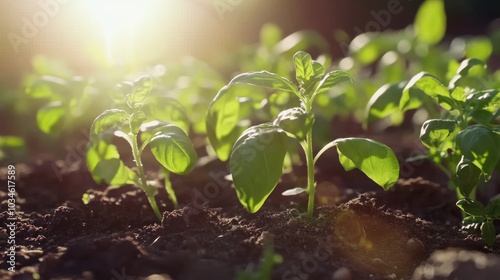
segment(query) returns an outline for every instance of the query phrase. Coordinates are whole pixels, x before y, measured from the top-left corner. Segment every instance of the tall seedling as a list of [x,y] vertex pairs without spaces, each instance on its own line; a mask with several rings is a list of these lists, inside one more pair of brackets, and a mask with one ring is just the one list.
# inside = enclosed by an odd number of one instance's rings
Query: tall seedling
[[[112,109],[106,110],[96,118],[91,127],[91,145],[88,150],[87,157],[87,165],[93,176],[98,181],[103,180],[110,185],[117,186],[132,184],[141,188],[146,194],[149,202],[156,216],[161,220],[162,216],[154,197],[157,191],[153,183],[147,181],[141,157],[143,152],[148,145],[157,161],[161,164],[165,179],[166,190],[174,204],[177,208],[177,200],[169,180],[169,173],[186,174],[191,171],[197,159],[197,155],[189,137],[181,127],[168,122],[171,116],[182,116],[183,111],[178,103],[174,100],[164,96],[151,96],[152,82],[151,77],[142,77],[131,84],[127,83],[122,85],[125,91],[124,100],[126,105],[124,109]],[[121,159],[116,146],[110,143],[106,136],[108,131],[112,131],[114,135],[125,139],[130,146],[135,163],[136,171],[127,167]],[[139,140],[143,141],[139,147]]]
[[[314,122],[313,103],[316,96],[325,92],[340,82],[353,80],[345,71],[333,71],[325,74],[325,68],[321,63],[312,60],[310,54],[299,51],[293,57],[297,84],[277,74],[266,71],[254,72],[241,74],[232,79],[228,85],[221,89],[210,105],[206,120],[208,137],[215,151],[220,159],[230,161],[230,169],[239,201],[251,213],[258,211],[276,186],[283,170],[283,163],[287,150],[289,138],[297,139],[304,151],[306,158],[308,179],[306,187],[289,190],[284,193],[289,195],[308,192],[308,215],[313,216],[315,191],[314,164],[324,151],[332,147],[336,147],[339,155],[339,159],[345,170],[359,169],[384,189],[388,189],[396,183],[399,175],[399,164],[391,149],[379,142],[363,138],[339,138],[327,144],[314,156],[312,130]],[[250,127],[245,130],[240,121],[240,104],[230,88],[237,84],[244,84],[293,93],[300,101],[300,106],[282,111],[274,121]]]

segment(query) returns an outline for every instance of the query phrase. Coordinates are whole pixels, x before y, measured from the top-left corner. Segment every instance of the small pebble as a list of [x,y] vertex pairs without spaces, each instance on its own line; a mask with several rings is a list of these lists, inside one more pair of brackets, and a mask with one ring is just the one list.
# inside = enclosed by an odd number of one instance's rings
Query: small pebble
[[410,238],[407,242],[406,247],[409,253],[414,256],[419,256],[425,253],[425,247],[423,243],[419,239],[415,238]]
[[334,272],[332,276],[332,280],[352,280],[353,278],[352,272],[351,272],[349,268],[345,267],[341,267]]

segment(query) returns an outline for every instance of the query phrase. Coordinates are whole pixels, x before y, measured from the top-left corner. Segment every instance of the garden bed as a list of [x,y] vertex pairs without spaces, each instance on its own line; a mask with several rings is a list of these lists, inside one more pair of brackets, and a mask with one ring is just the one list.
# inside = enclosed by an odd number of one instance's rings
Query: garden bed
[[[84,163],[66,164],[60,161],[40,161],[30,164],[16,164],[18,221],[16,230],[17,260],[15,275],[3,270],[1,279],[31,279],[38,276],[42,279],[152,279],[234,279],[237,272],[258,270],[266,244],[273,244],[273,251],[282,256],[282,262],[274,266],[271,279],[411,279],[416,268],[428,259],[433,252],[451,247],[500,254],[498,241],[493,247],[487,247],[479,235],[469,235],[460,229],[460,210],[455,206],[456,198],[454,193],[436,182],[446,182],[437,169],[428,161],[413,167],[411,179],[401,179],[395,187],[385,192],[358,171],[344,172],[334,152],[330,152],[319,162],[316,171],[319,184],[316,199],[319,205],[312,220],[305,217],[307,196],[283,197],[280,193],[305,179],[304,166],[295,166],[295,172],[283,176],[281,182],[260,211],[251,215],[242,208],[230,183],[223,178],[228,173],[226,164],[214,159],[203,158],[190,176],[173,176],[172,181],[180,203],[180,208],[175,211],[162,188],[157,197],[164,216],[160,224],[151,210],[144,193],[131,185],[115,189],[106,189],[106,185],[95,185]],[[2,196],[2,210],[7,208],[7,194],[3,192]],[[84,204],[80,198],[87,192],[90,196],[89,204]],[[395,148],[399,154],[408,153],[412,148]],[[1,168],[1,182],[6,180],[7,168]],[[8,215],[5,210],[1,215],[4,221]],[[417,175],[423,175],[435,182],[425,180]]]

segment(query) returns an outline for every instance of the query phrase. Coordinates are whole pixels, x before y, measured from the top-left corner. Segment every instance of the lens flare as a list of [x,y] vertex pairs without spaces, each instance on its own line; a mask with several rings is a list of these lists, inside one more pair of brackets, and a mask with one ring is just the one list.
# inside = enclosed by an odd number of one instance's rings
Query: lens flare
[[382,217],[367,213],[358,213],[350,210],[339,212],[335,218],[333,224],[333,237],[341,243],[342,253],[345,257],[357,263],[371,273],[376,273],[383,274],[389,271],[393,271],[397,274],[401,274],[410,273],[414,268],[417,259],[407,250],[406,246],[408,239],[408,229],[401,228],[393,221],[388,221]]

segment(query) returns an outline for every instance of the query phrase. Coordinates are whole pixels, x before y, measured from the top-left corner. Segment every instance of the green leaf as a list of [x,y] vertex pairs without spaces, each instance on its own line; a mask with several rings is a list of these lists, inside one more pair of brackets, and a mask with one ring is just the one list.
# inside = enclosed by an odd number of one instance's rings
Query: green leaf
[[57,77],[51,76],[42,76],[42,77],[33,82],[33,84],[26,88],[26,93],[33,98],[42,99],[56,100],[60,100],[64,97],[62,95],[69,89],[67,88],[68,84],[65,80]]
[[466,216],[462,221],[462,229],[467,231],[469,233],[474,233],[476,230],[480,228],[481,224],[485,221],[485,217],[483,216]]
[[102,132],[112,127],[116,126],[129,119],[129,115],[125,111],[118,109],[109,109],[111,110],[106,110],[95,119],[91,127],[91,137],[95,137]]
[[123,164],[119,158],[120,156],[115,145],[110,144],[103,140],[99,140],[89,147],[86,156],[86,164],[95,181],[98,182],[102,179],[109,184],[118,186],[126,184],[137,184],[137,175],[130,169]]
[[134,81],[133,86],[133,91],[130,93],[126,95],[126,99],[127,103],[130,108],[140,108],[142,105],[142,103],[146,98],[149,94],[152,88],[153,82],[152,78],[148,76],[144,76]]
[[456,122],[452,120],[438,119],[432,119],[428,120],[422,125],[420,133],[420,139],[425,146],[431,149],[439,149],[445,141],[456,128]]
[[451,96],[447,88],[442,85],[436,77],[425,72],[421,72],[414,76],[408,83],[403,91],[403,95],[401,100],[400,107],[402,109],[408,109],[407,105],[409,99],[410,93],[410,88],[415,87],[421,90],[427,95],[431,97],[437,98],[440,105],[447,110],[451,110],[454,104],[452,101]]
[[424,104],[430,100],[432,101],[432,100],[425,92],[418,88],[414,87],[407,89],[405,85],[405,89],[403,89],[403,93],[402,93],[399,105],[400,110],[404,112],[405,111],[422,107]]
[[25,141],[22,137],[14,136],[0,135],[0,148],[12,148],[12,149],[25,147]]
[[273,123],[281,128],[287,132],[293,135],[300,141],[304,140],[307,133],[311,130],[314,123],[314,114],[307,112],[301,107],[293,107],[295,108],[288,109],[281,112]]
[[451,96],[453,100],[462,104],[466,101],[467,93],[466,93],[464,88],[462,87],[455,87],[451,93]]
[[317,77],[321,77],[325,75],[325,67],[321,63],[317,61],[313,61],[312,64],[314,71],[314,76]]
[[269,49],[273,48],[282,38],[282,32],[278,25],[270,23],[266,23],[261,29],[260,34],[260,41],[262,45]]
[[464,108],[468,109],[469,113],[477,123],[482,124],[488,126],[496,120],[500,115],[500,92],[496,90],[486,90],[482,91],[476,92],[468,95]]
[[483,237],[483,238],[488,245],[491,246],[495,243],[496,239],[496,232],[494,224],[490,221],[485,221],[481,226],[481,233]]
[[473,39],[468,40],[466,44],[465,55],[468,58],[476,58],[484,61],[488,60],[488,59],[492,53],[493,49],[492,43],[490,39],[488,37],[484,36],[478,36],[476,37],[471,38]]
[[140,127],[146,119],[145,113],[141,111],[137,111],[130,116],[129,122],[130,126],[130,130],[135,134],[137,134],[139,131]]
[[485,211],[488,216],[495,219],[500,219],[500,199],[494,199],[488,204]]
[[400,113],[399,105],[404,87],[407,83],[403,82],[401,83],[397,83],[387,84],[378,89],[369,100],[365,110],[364,127],[376,121],[384,118],[394,114]]
[[372,180],[386,190],[392,187],[398,181],[400,167],[397,159],[393,151],[385,145],[379,142],[370,139],[360,138],[339,138],[326,145],[318,154],[315,160],[317,160],[318,156],[327,149],[333,146],[337,146],[337,150],[339,154],[339,159],[341,163],[347,171],[352,169],[355,166],[364,173]]
[[447,88],[441,84],[441,82],[434,76],[425,72],[421,72],[416,75],[409,81],[404,90],[405,91],[409,90],[410,88],[415,86],[423,91],[428,95],[432,97],[436,97],[441,96],[446,97],[450,97],[450,94]]
[[472,94],[468,95],[466,100],[466,104],[468,108],[472,107],[473,110],[482,109],[486,107],[494,107],[498,109],[500,105],[500,91],[492,89],[488,89],[490,90],[479,91]]
[[237,76],[232,79],[228,85],[228,86],[236,84],[245,84],[280,90],[286,91],[294,93],[298,96],[298,91],[296,86],[292,82],[285,78],[273,73],[266,71],[261,71],[259,72],[254,72],[244,73]]
[[285,155],[287,151],[288,137],[285,132],[276,126],[267,123],[251,127],[244,132],[236,142],[233,149],[230,160],[230,169],[233,179],[239,201],[249,213],[254,213],[259,210],[267,198],[275,188],[282,173],[283,163]]
[[54,101],[46,105],[38,110],[36,120],[37,118],[37,123],[40,130],[46,134],[52,135],[56,135],[60,133],[63,125],[68,113],[62,102],[58,101]]
[[294,64],[296,73],[296,78],[299,83],[303,86],[308,84],[311,79],[314,75],[314,70],[311,56],[307,53],[302,51],[298,51],[293,57]]
[[433,45],[441,41],[445,34],[446,30],[446,16],[444,4],[444,0],[426,0],[420,7],[417,12],[415,20],[415,30],[417,37],[419,41],[426,44]]
[[469,74],[470,70],[476,67],[478,67],[482,69],[484,69],[488,66],[486,64],[483,60],[476,58],[471,58],[464,60],[461,62],[459,67],[457,71],[457,75],[464,76],[470,75]]
[[343,154],[341,153],[339,153],[339,160],[345,171],[350,171],[355,169],[356,167],[355,163]]
[[[487,66],[485,62],[479,59],[475,58],[470,58],[461,62],[461,63],[457,70],[455,75],[451,78],[449,84],[449,88],[453,88],[457,86],[462,84],[461,81],[468,77],[477,77],[483,74]],[[468,86],[467,79],[463,84],[464,86]]]
[[189,173],[195,165],[197,159],[197,155],[189,137],[180,127],[171,124],[156,129],[150,143],[151,150],[154,156],[165,168],[174,173],[183,175]]
[[482,125],[473,125],[465,129],[458,134],[456,139],[457,143],[457,146],[462,153],[464,157],[480,168],[484,175],[485,181],[489,180],[500,158],[500,136],[487,127]]
[[229,87],[222,88],[209,106],[206,121],[206,125],[207,135],[212,146],[220,160],[225,161],[229,159],[233,145],[243,130],[242,128],[238,126],[240,113],[240,104],[237,99],[229,93]]
[[126,166],[123,161],[118,158],[113,158],[109,159],[103,159],[99,161],[94,170],[93,174],[102,179],[107,183],[113,186],[121,186],[127,184],[137,184],[138,179],[136,173]]
[[463,196],[468,197],[478,182],[481,174],[481,170],[471,162],[466,159],[463,156],[457,166],[456,171],[453,177],[454,182],[458,187]]
[[338,84],[344,81],[348,81],[353,82],[352,78],[347,72],[339,70],[338,70],[327,73],[319,83],[314,92],[312,96],[316,96],[316,95],[326,91],[328,90],[337,84]]
[[461,199],[455,204],[466,213],[473,216],[484,216],[485,212],[485,208],[481,202],[470,199]]
[[117,149],[115,145],[110,144],[103,140],[98,140],[90,146],[87,152],[86,157],[86,163],[88,168],[90,172],[93,172],[99,161],[103,159],[119,158],[119,154]]
[[175,124],[180,127],[185,131],[189,131],[189,119],[187,115],[186,111],[182,104],[178,101],[176,99],[164,96],[149,96],[144,103],[143,109],[146,113],[149,120],[156,120]]

